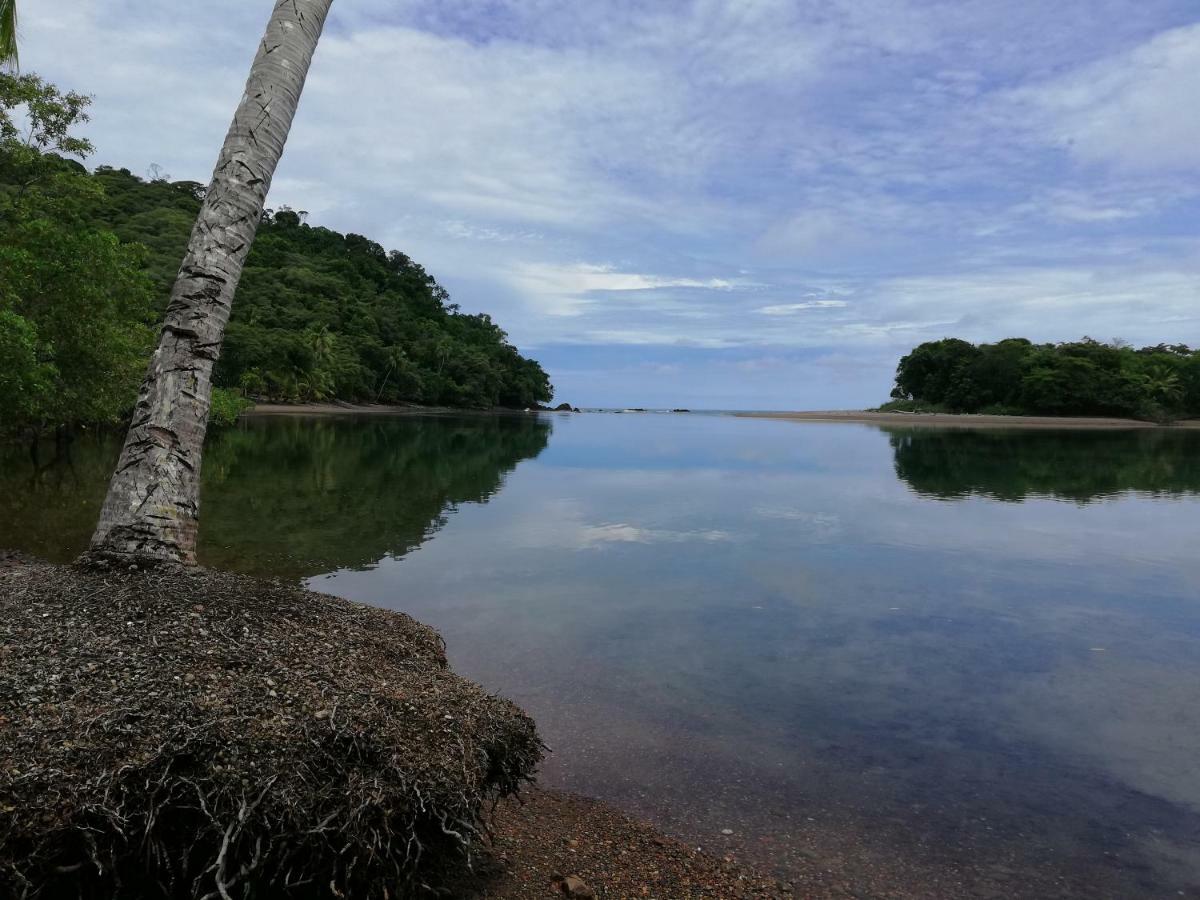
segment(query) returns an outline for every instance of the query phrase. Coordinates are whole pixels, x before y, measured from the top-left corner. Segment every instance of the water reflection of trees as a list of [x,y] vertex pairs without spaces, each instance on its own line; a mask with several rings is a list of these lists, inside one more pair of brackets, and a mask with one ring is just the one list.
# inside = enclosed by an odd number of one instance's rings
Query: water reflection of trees
[[37,557],[59,562],[69,561],[86,549],[97,519],[121,446],[121,435],[84,432],[72,443],[56,448],[43,448],[35,464],[25,445],[0,444],[0,549],[15,549]]
[[1169,429],[1146,429],[1111,431],[885,428],[893,449],[895,472],[918,494],[952,500],[974,495],[1015,502],[1030,496],[1054,497],[1083,503],[1125,492],[1171,495],[1200,493],[1200,432]]
[[[502,488],[505,477],[520,461],[535,457],[548,445],[550,422],[532,416],[501,416],[254,420],[214,437],[206,449],[199,552],[202,564],[272,576],[303,577],[338,568],[353,568],[409,552],[445,524],[447,515],[461,503],[484,502]],[[86,547],[119,449],[119,439],[100,437],[77,441],[69,461],[62,459],[35,471],[25,450],[0,451],[0,545],[58,561],[67,561]]]
[[299,420],[250,423],[250,427],[227,433],[209,449],[202,501],[200,559],[207,565],[265,574],[305,576],[338,568],[356,568],[411,551],[446,523],[446,516],[460,503],[484,502],[501,488],[506,474],[524,459],[535,457],[548,445],[550,422],[525,416],[476,416],[459,418],[383,418],[364,420]]

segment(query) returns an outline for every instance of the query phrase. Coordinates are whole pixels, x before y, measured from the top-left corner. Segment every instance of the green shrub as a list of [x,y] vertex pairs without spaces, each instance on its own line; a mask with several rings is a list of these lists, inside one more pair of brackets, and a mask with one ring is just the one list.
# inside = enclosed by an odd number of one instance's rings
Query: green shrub
[[226,427],[233,425],[241,413],[254,405],[237,391],[232,389],[214,388],[212,392],[209,420],[211,426]]

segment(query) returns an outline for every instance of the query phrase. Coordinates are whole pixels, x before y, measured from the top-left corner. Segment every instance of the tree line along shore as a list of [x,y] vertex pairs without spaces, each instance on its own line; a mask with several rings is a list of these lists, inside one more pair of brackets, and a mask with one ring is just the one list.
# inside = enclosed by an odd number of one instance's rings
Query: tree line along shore
[[954,337],[920,344],[899,360],[891,401],[880,407],[878,412],[975,414],[985,416],[1027,416],[1123,418],[1163,423],[1200,417],[1200,352],[1182,344],[1165,344],[1135,348],[1120,340],[1102,342],[1086,337],[1078,341],[1036,344],[1022,337],[975,345]]
[[[0,74],[0,431],[9,435],[128,421],[170,292],[207,189],[199,183],[105,167],[90,171],[80,162],[95,149],[73,131],[86,122],[89,97],[47,84],[35,75]],[[528,408],[546,403],[554,394],[548,376],[536,361],[522,355],[488,314],[465,314],[431,275],[401,251],[387,251],[368,238],[306,223],[306,214],[285,208],[264,211],[237,290],[213,380],[212,417],[229,423],[251,398],[284,403],[343,401],[354,403],[411,404],[463,408]],[[32,104],[38,111],[28,135],[17,126],[18,115]]]

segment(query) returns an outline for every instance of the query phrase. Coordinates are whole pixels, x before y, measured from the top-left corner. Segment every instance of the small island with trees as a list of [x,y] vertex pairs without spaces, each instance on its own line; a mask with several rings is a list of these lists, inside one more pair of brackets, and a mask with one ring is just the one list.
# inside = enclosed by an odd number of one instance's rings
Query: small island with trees
[[1124,341],[1101,342],[1086,336],[1078,341],[1038,344],[1024,338],[1011,338],[992,343],[975,344],[955,337],[922,343],[898,360],[891,400],[874,409],[788,412],[745,412],[736,415],[802,421],[828,421],[953,426],[1125,428],[1200,424],[1200,352],[1182,344],[1160,344],[1135,349]]
[[881,412],[958,413],[1006,416],[1117,417],[1164,423],[1200,415],[1200,351],[1178,344],[1164,344],[1136,349],[1121,341],[1104,343],[1086,337],[1078,341],[1040,345],[1023,338],[1005,339],[993,344],[974,344],[954,337],[920,344],[898,363],[892,401],[879,408]]

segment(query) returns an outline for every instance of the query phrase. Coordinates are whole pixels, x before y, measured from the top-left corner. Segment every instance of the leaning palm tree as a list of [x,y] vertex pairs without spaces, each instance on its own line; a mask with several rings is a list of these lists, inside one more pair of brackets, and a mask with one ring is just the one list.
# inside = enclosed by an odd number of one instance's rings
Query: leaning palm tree
[[17,30],[16,0],[0,0],[0,67],[11,65],[15,67],[18,61],[18,55],[16,34]]
[[211,396],[211,380],[241,272],[263,214],[265,200],[293,120],[306,76],[332,0],[277,0],[218,161],[173,289],[160,339],[139,394],[132,421],[91,544],[89,559],[148,565],[167,563],[195,564],[201,461]]

